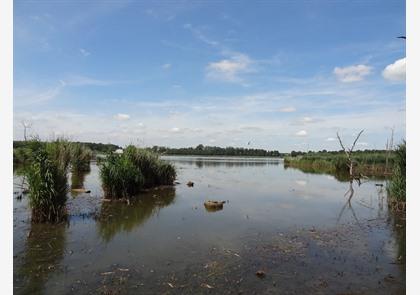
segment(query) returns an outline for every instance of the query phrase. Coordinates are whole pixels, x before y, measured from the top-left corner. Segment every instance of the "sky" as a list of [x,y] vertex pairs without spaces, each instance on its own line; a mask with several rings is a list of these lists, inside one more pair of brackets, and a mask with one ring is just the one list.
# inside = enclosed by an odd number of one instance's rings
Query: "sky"
[[122,145],[185,147],[198,145],[227,146],[272,149],[287,152],[294,150],[336,150],[340,148],[336,135],[338,131],[345,144],[350,145],[358,132],[364,128],[357,149],[384,149],[393,128],[396,144],[405,138],[405,40],[396,37],[405,35],[405,1],[380,0],[346,1],[167,1],[23,1],[14,0],[14,140],[23,139],[23,125],[30,126],[28,134],[46,139],[62,136],[79,141],[110,143]]

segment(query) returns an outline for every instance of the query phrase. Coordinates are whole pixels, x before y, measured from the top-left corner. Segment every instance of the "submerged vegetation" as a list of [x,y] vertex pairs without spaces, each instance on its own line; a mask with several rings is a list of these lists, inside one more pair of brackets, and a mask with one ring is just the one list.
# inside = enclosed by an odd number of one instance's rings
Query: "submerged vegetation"
[[405,141],[401,144],[400,144],[395,152],[394,168],[392,177],[387,188],[390,196],[391,200],[399,202],[405,202],[406,198],[406,143]]
[[57,141],[44,143],[36,141],[31,142],[32,147],[33,157],[30,164],[24,172],[27,179],[29,192],[29,201],[32,212],[32,222],[59,222],[65,217],[66,213],[65,207],[67,196],[68,187],[67,180],[67,174],[70,161],[70,144],[64,140],[55,140]]
[[100,176],[102,181],[105,197],[110,198],[127,198],[138,193],[143,189],[161,185],[168,185],[173,184],[176,176],[176,172],[173,165],[160,159],[156,153],[142,149],[137,148],[133,146],[128,146],[122,154],[110,154],[106,159],[101,162]]

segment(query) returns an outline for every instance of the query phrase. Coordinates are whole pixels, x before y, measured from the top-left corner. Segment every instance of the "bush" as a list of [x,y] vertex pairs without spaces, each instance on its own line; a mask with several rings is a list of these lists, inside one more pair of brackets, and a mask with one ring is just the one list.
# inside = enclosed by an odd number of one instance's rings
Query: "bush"
[[68,188],[67,179],[67,173],[70,160],[69,146],[67,141],[58,140],[54,142],[36,145],[36,149],[32,151],[34,155],[30,166],[24,171],[27,178],[29,191],[29,201],[32,212],[32,222],[58,222],[65,218],[66,214],[65,206]]
[[167,185],[172,184],[176,176],[176,171],[172,164],[166,162],[160,159],[155,153],[134,147],[135,146],[128,146],[121,155],[113,154],[109,155],[106,159],[101,162],[101,169],[100,174],[104,191],[106,197],[115,198],[126,198],[139,193],[141,189],[148,188],[160,185]]

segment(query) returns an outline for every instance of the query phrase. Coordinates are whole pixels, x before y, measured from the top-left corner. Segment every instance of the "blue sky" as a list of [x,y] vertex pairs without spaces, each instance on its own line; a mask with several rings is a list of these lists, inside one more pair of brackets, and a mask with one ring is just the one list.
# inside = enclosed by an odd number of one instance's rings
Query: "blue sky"
[[23,139],[22,121],[32,125],[30,133],[46,138],[63,135],[74,140],[116,143],[122,145],[131,143],[143,146],[161,145],[177,147],[198,145],[243,146],[272,149],[283,151],[298,150],[339,149],[334,135],[339,131],[346,142],[350,142],[360,129],[366,129],[358,148],[383,148],[394,127],[396,142],[405,137],[405,40],[395,38],[405,34],[405,1],[373,1],[280,1],[260,2],[160,1],[14,1],[14,139]]

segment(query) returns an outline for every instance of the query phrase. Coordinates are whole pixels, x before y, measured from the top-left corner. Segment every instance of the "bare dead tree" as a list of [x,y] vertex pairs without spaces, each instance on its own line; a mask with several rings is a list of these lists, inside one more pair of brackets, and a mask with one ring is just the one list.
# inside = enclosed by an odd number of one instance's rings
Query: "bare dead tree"
[[337,133],[337,137],[341,146],[347,157],[347,161],[348,161],[347,165],[349,168],[349,172],[351,180],[353,180],[354,177],[353,172],[353,166],[354,162],[352,158],[352,153],[355,146],[357,142],[364,130],[361,130],[358,134],[353,143],[351,147],[352,148],[345,148],[341,139],[338,132]]
[[32,123],[28,122],[26,122],[22,120],[21,123],[24,129],[24,140],[27,141],[27,130],[31,128],[32,127]]

